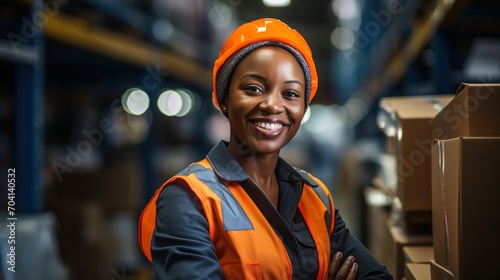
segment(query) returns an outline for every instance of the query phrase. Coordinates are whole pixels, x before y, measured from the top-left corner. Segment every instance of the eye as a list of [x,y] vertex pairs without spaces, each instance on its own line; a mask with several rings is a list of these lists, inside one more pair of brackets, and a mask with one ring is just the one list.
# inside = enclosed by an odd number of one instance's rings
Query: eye
[[254,85],[249,85],[244,88],[245,92],[249,93],[250,94],[254,94],[254,95],[263,93],[263,89],[261,87]]
[[283,93],[283,96],[287,98],[299,98],[300,96],[300,94],[298,92],[289,90]]

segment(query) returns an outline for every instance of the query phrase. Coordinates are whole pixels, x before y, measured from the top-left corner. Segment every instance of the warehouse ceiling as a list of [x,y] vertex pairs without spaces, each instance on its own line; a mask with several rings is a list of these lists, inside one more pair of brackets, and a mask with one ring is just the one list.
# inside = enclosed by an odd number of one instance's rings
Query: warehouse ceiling
[[[144,74],[148,67],[158,68],[158,73],[210,91],[211,66],[223,41],[232,29],[242,22],[261,17],[275,17],[283,20],[303,34],[310,44],[316,59],[320,82],[318,101],[326,103],[336,102],[336,93],[331,84],[344,68],[338,68],[332,73],[332,57],[340,51],[332,45],[330,37],[334,29],[339,26],[339,17],[332,11],[333,3],[347,11],[355,4],[361,11],[361,28],[367,28],[375,16],[395,3],[403,6],[412,4],[414,8],[401,25],[411,25],[420,22],[432,3],[444,3],[452,8],[445,11],[442,26],[453,46],[451,53],[456,68],[462,68],[476,37],[500,39],[500,2],[495,0],[470,0],[412,1],[382,0],[378,1],[356,0],[320,0],[316,1],[294,0],[286,7],[266,7],[261,1],[225,0],[158,0],[144,1],[86,0],[62,1],[44,1],[47,22],[43,27],[46,34],[47,76],[49,83],[71,83],[77,80],[90,84],[99,83],[104,87],[133,81],[132,77]],[[390,60],[397,56],[398,48],[417,34],[418,30],[402,29],[401,33],[392,37],[379,49],[374,49],[371,56],[380,58],[377,67],[362,61],[355,65],[359,70],[353,74],[359,76],[365,71],[376,80],[382,80],[378,76],[392,66]],[[12,26],[7,20],[18,15],[14,11],[32,1],[12,1],[4,1],[1,7],[2,17],[2,34],[6,34]],[[426,36],[415,51],[415,56],[420,56],[427,47]],[[370,84],[369,79],[364,79],[359,86]],[[385,75],[392,79],[400,79],[398,75]],[[404,72],[406,67],[398,67],[395,71]],[[434,29],[429,29],[426,35],[431,36]],[[493,53],[498,45],[492,43]],[[381,86],[372,90],[379,93]],[[396,60],[395,65],[402,64]],[[46,3],[55,3],[50,6]]]

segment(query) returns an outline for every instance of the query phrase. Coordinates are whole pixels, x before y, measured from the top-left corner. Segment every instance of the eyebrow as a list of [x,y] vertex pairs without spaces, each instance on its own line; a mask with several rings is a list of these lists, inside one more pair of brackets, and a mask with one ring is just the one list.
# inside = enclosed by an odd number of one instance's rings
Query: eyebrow
[[[263,82],[267,82],[267,79],[264,77],[260,75],[256,74],[247,74],[243,76],[242,77],[241,79],[248,77],[256,78],[257,79],[262,81]],[[303,87],[304,87],[302,83],[300,81],[296,80],[288,80],[284,82],[286,83],[284,84],[289,84],[293,83],[298,84]]]
[[298,84],[303,87],[304,87],[302,83],[300,81],[296,80],[288,80],[284,82],[286,83],[284,84],[288,84],[293,83]]
[[267,79],[264,77],[260,75],[256,74],[246,74],[240,78],[242,79],[248,77],[255,78],[262,81],[263,82],[267,82]]

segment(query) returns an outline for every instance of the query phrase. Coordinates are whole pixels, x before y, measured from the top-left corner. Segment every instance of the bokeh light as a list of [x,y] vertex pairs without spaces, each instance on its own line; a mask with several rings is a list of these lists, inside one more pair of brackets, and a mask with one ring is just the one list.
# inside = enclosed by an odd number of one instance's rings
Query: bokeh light
[[194,103],[193,97],[191,92],[187,90],[183,89],[177,89],[175,90],[169,89],[160,94],[157,103],[158,108],[164,115],[168,116],[172,116],[181,117],[186,115],[192,111]]
[[131,88],[124,93],[121,100],[122,106],[127,113],[138,116],[143,114],[149,107],[149,97],[146,92],[140,89],[136,88]]

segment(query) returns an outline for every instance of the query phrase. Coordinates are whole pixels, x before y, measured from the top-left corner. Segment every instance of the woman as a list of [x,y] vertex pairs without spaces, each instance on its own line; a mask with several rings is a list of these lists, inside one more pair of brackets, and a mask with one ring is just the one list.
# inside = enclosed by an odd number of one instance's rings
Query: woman
[[292,167],[279,157],[280,150],[292,139],[298,130],[305,112],[317,89],[317,74],[309,46],[300,34],[277,19],[263,18],[242,25],[231,34],[222,48],[214,67],[213,82],[213,101],[228,119],[230,126],[230,142],[221,141],[202,161],[192,164],[164,184],[143,211],[139,224],[139,241],[143,252],[153,264],[159,279],[372,279],[392,279],[388,272],[348,230],[335,208],[329,192],[322,182],[308,173]]

